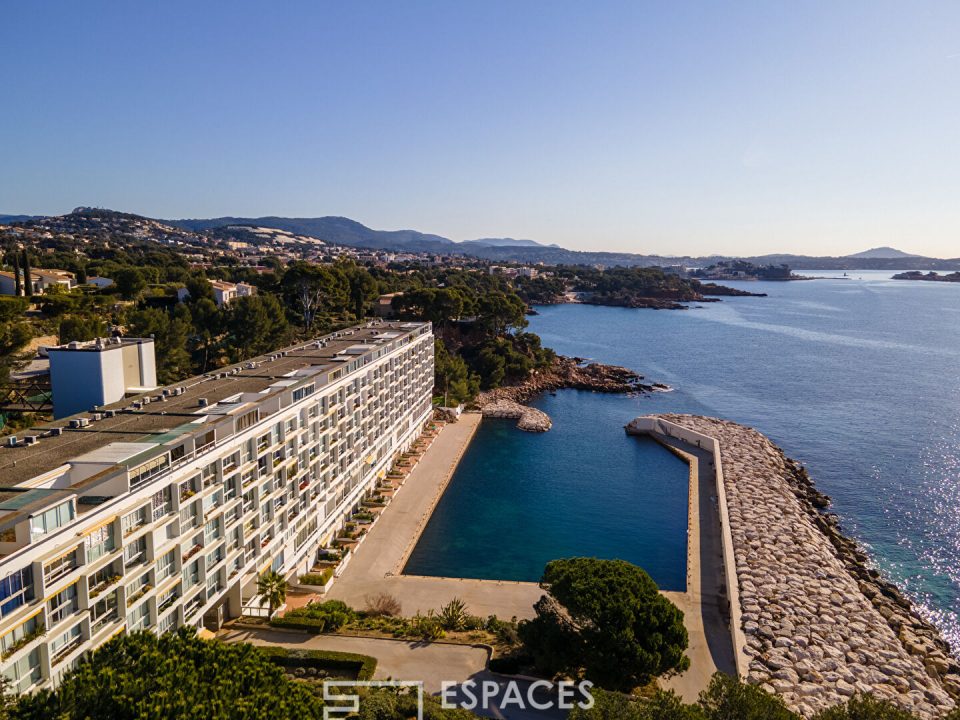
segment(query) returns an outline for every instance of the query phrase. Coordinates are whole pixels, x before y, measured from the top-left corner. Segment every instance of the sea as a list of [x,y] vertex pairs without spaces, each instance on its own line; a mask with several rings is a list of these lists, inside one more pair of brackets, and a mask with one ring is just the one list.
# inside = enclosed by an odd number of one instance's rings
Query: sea
[[954,646],[960,646],[960,284],[891,280],[892,271],[803,271],[819,278],[805,281],[725,283],[769,296],[727,298],[674,311],[571,305],[538,307],[528,327],[559,353],[632,368],[652,382],[666,383],[672,391],[631,398],[565,390],[534,402],[554,419],[554,428],[544,435],[523,434],[506,421],[484,421],[406,566],[406,573],[536,581],[549,558],[576,555],[619,557],[641,565],[665,589],[683,588],[686,521],[686,470],[678,460],[654,443],[625,436],[622,428],[633,416],[650,413],[684,412],[727,418],[759,429],[806,466],[820,490],[830,495],[844,531],[861,542],[878,568],[901,587]]

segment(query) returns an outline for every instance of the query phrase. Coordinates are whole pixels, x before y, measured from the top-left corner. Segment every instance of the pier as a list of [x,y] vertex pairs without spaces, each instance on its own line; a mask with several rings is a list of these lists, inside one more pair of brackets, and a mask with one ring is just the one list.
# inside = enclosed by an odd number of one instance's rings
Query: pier
[[846,546],[823,529],[829,526],[808,499],[812,489],[797,465],[760,432],[728,421],[689,415],[667,415],[638,417],[627,426],[627,433],[649,435],[711,464],[710,488],[715,494],[719,523],[720,569],[729,606],[727,614],[728,634],[738,676],[782,697],[789,707],[806,717],[860,693],[871,693],[925,718],[933,718],[955,706],[956,665],[945,658],[931,664],[929,626],[906,607],[884,601],[878,588],[851,573],[851,559],[837,551]]

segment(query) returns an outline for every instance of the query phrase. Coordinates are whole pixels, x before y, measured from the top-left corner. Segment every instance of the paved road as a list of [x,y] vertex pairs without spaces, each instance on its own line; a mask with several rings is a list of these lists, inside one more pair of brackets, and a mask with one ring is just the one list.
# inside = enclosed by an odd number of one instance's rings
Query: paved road
[[495,614],[504,619],[533,617],[533,605],[543,593],[535,583],[413,576],[402,575],[402,569],[421,532],[481,421],[480,414],[464,414],[457,423],[445,425],[365,539],[357,548],[352,559],[329,593],[329,598],[342,600],[353,607],[363,610],[368,596],[387,592],[399,598],[404,616],[437,609],[455,597],[464,599],[470,613],[483,616]]

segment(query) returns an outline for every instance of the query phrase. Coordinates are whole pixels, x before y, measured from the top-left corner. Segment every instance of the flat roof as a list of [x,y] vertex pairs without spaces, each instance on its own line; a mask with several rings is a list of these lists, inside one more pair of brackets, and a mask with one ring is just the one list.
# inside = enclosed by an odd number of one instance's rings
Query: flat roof
[[[70,418],[63,418],[51,423],[20,430],[13,434],[22,442],[15,448],[0,443],[0,488],[9,488],[54,470],[72,461],[95,462],[115,462],[118,456],[133,449],[132,444],[156,446],[184,432],[186,423],[198,423],[191,429],[198,429],[208,414],[213,423],[221,419],[216,403],[248,393],[262,393],[272,388],[276,390],[315,374],[344,367],[344,359],[355,360],[359,355],[344,355],[348,348],[362,343],[374,349],[401,336],[415,333],[428,324],[384,321],[350,328],[297,345],[168,385],[165,389],[186,388],[181,395],[168,395],[165,401],[152,401],[135,410],[130,409],[131,404],[146,397],[155,398],[162,394],[162,388],[103,407],[99,410],[116,410],[116,415],[76,428],[70,427]],[[38,443],[27,445],[21,441],[28,436],[39,436]],[[43,436],[53,428],[60,428],[60,435]],[[70,417],[91,417],[92,409]],[[206,400],[206,406],[199,405],[200,398]],[[323,347],[316,346],[321,340],[327,344]]]

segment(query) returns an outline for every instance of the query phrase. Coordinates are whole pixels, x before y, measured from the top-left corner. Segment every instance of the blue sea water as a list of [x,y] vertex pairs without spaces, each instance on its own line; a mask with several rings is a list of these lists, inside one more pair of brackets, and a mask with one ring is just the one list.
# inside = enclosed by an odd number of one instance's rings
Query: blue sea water
[[[890,280],[891,272],[855,271],[850,277],[786,283],[742,283],[742,288],[770,293],[767,298],[730,298],[680,312],[569,305],[539,308],[540,315],[531,318],[530,329],[559,352],[631,367],[652,380],[672,385],[674,392],[634,398],[563,392],[540,403],[555,419],[555,428],[546,435],[566,433],[562,450],[579,461],[552,463],[550,481],[539,484],[536,503],[522,505],[527,513],[538,507],[556,509],[552,488],[596,487],[610,463],[637,462],[631,443],[600,444],[599,437],[623,439],[621,425],[642,413],[689,412],[729,418],[758,428],[806,466],[821,489],[832,497],[844,529],[866,545],[878,566],[910,594],[956,647],[960,647],[960,338],[960,285]],[[455,575],[463,564],[472,564],[473,576],[496,577],[493,559],[508,547],[517,568],[525,555],[544,556],[537,544],[515,543],[509,528],[483,538],[476,530],[490,508],[510,508],[521,502],[526,485],[505,480],[480,486],[474,467],[483,461],[480,444],[464,460],[411,561],[430,554],[430,574]],[[484,445],[507,444],[512,450],[494,466],[497,476],[535,475],[544,460],[537,448],[546,436],[533,436],[504,427]],[[661,554],[657,533],[648,533],[620,546],[621,556],[653,569]],[[636,510],[618,502],[605,503],[608,526],[618,526]],[[467,508],[451,524],[442,514],[462,502]],[[580,495],[581,503],[605,501],[603,493]],[[677,511],[650,505],[655,516]]]

